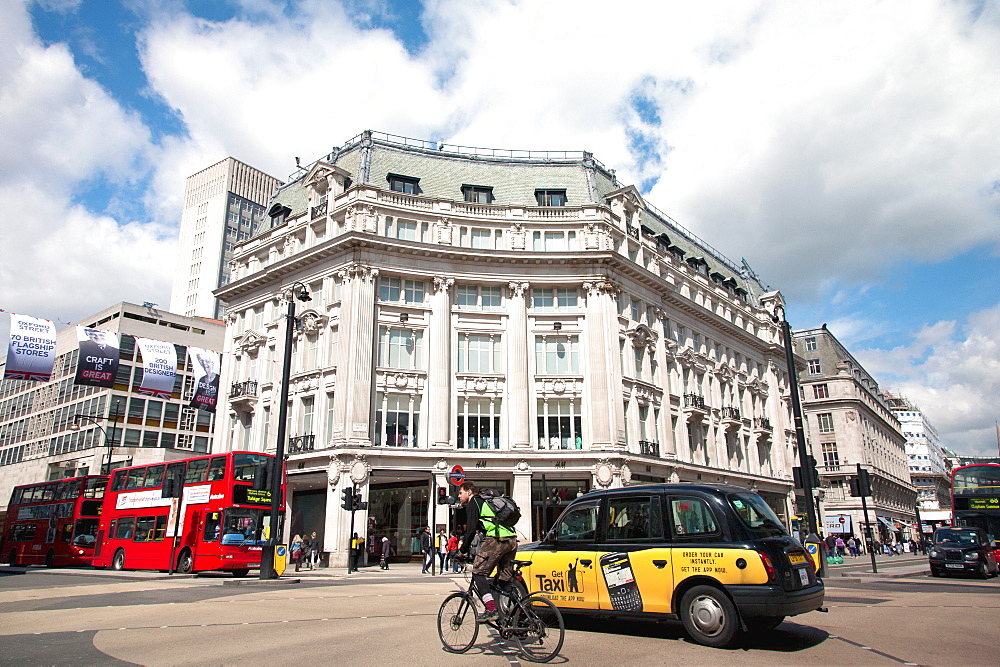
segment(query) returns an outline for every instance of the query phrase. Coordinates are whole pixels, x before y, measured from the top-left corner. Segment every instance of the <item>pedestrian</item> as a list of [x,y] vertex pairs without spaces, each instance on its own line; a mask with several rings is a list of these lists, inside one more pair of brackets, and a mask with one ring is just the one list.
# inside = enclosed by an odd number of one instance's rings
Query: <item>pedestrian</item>
[[439,570],[441,574],[445,573],[448,554],[447,546],[448,538],[446,531],[442,528],[440,529],[436,539],[436,546],[439,559]]
[[295,566],[295,571],[299,573],[301,564],[302,546],[301,537],[299,534],[295,534],[292,539],[290,547],[290,551],[291,559]]
[[858,556],[857,542],[853,535],[847,540],[847,546],[850,557],[855,558]]
[[843,536],[837,536],[835,541],[837,556],[842,558],[845,554],[845,550],[846,544],[842,537]]
[[456,573],[459,571],[459,563],[454,559],[459,545],[459,540],[457,531],[453,531],[447,542],[448,562],[450,563],[452,571]]
[[358,571],[358,563],[364,540],[359,537],[357,532],[354,532],[350,543],[349,562],[349,568],[347,572]]
[[318,569],[320,557],[322,550],[322,543],[318,536],[316,531],[312,531],[310,538],[310,569]]
[[301,538],[301,563],[309,569],[311,569],[310,563],[311,543],[308,534],[303,534]]
[[434,564],[434,542],[428,526],[424,526],[419,536],[420,549],[423,555],[422,573],[429,573]]
[[882,546],[878,539],[874,539],[872,543],[870,548],[872,553],[876,555],[882,554],[883,552]]
[[394,552],[391,544],[387,536],[382,536],[381,547],[380,568],[384,570],[389,570],[388,561]]

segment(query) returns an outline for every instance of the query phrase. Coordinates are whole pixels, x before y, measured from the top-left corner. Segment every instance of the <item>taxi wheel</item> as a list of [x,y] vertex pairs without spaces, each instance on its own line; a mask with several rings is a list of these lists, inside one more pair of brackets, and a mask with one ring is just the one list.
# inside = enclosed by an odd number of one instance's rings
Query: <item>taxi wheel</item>
[[680,613],[683,624],[690,636],[700,644],[713,647],[724,647],[730,644],[735,637],[739,626],[738,616],[735,607],[728,597],[718,589],[710,586],[695,586],[684,594],[681,603]]

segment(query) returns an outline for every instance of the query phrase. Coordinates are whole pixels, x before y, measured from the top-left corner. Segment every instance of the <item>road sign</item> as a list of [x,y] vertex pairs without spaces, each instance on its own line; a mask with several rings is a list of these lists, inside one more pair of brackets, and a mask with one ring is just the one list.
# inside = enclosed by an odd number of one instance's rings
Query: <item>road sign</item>
[[286,568],[287,546],[282,544],[280,544],[275,546],[275,552],[273,562],[275,573],[280,577]]
[[465,480],[465,475],[464,470],[460,465],[455,465],[450,472],[448,476],[450,481],[453,485],[458,486],[462,484]]

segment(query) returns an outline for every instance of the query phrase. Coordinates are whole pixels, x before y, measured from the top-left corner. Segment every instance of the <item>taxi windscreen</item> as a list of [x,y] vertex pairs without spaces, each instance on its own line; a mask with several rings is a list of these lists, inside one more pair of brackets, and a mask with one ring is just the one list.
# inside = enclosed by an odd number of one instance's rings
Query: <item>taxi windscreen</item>
[[773,511],[760,496],[751,492],[736,492],[728,495],[728,500],[739,518],[750,530],[756,538],[786,535],[786,531]]

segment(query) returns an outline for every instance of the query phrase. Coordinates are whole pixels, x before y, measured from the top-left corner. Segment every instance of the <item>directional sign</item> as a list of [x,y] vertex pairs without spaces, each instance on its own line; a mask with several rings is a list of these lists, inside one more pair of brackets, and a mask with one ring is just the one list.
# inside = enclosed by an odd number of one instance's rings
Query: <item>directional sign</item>
[[279,544],[275,546],[275,552],[273,560],[274,572],[280,577],[286,569],[287,557],[287,546],[283,544]]
[[464,470],[460,465],[455,465],[450,472],[448,476],[450,481],[453,485],[458,486],[462,484],[465,480],[465,475]]

